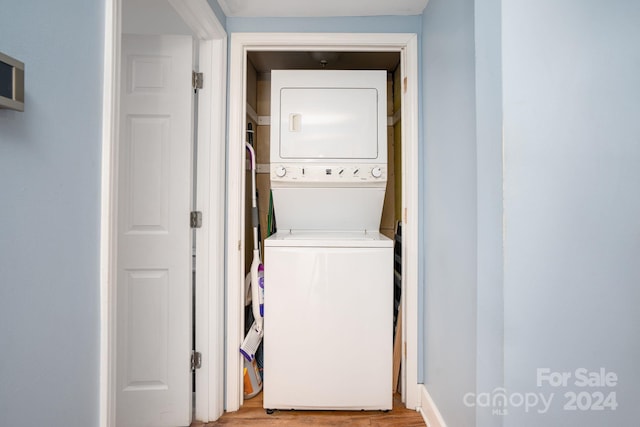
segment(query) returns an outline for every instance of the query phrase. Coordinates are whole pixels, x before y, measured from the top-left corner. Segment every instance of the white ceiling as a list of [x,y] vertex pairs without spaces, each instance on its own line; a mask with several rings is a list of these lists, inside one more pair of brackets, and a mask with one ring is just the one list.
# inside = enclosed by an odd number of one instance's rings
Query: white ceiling
[[400,15],[418,15],[423,12],[428,0],[217,0],[227,16],[232,17],[322,17]]

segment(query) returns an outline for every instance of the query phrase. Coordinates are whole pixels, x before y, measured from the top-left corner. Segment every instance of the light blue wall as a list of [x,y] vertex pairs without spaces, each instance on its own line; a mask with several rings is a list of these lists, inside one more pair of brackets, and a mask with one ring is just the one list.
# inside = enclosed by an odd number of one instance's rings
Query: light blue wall
[[[476,358],[477,370],[475,394],[490,392],[504,385],[504,316],[503,277],[503,197],[502,138],[501,11],[501,0],[475,0],[475,39],[476,61],[475,67],[476,101],[477,211],[477,311],[476,327],[477,333]],[[493,407],[476,407],[476,426],[493,427],[502,425],[502,416],[493,413]]]
[[0,111],[0,426],[96,426],[98,422],[99,323],[99,229],[103,10],[103,1],[66,0],[60,3],[47,0],[16,1],[0,0],[2,23],[0,27],[0,51],[26,62],[26,112]]
[[217,0],[207,0],[208,3],[212,9],[219,21],[226,30],[226,22],[227,18],[219,4]]
[[[505,186],[505,385],[508,391],[556,393],[548,414],[512,410],[503,425],[511,427],[550,426],[638,426],[640,386],[640,261],[640,47],[640,2],[626,1],[543,0],[502,2]],[[617,388],[576,388],[573,375],[566,388],[536,387],[536,369],[541,368],[573,373],[578,367],[596,371],[601,367],[618,374]],[[617,392],[617,411],[564,411],[565,392]]]
[[[427,387],[449,425],[492,427],[636,425],[640,412],[636,399],[640,394],[640,319],[637,308],[640,304],[640,194],[637,189],[640,178],[640,94],[639,5],[631,2],[554,1],[530,2],[475,1],[447,1],[431,0],[423,16],[423,68],[426,189],[426,221],[425,366]],[[491,413],[499,405],[467,411],[461,403],[465,392],[496,394],[496,387],[503,387],[512,400],[504,416]],[[587,393],[584,399],[615,393],[618,406],[614,411],[565,411],[566,392]],[[616,387],[577,387],[575,370],[581,368],[614,372],[618,379]],[[512,404],[526,393],[553,397],[548,412],[539,414],[540,405],[527,411]],[[566,387],[537,386],[537,368],[571,374]],[[470,373],[475,360],[475,379]]]
[[463,394],[475,391],[476,379],[476,309],[477,303],[476,276],[477,239],[476,118],[474,29],[474,0],[430,0],[423,15],[422,59],[423,109],[425,157],[421,164],[426,173],[425,251],[426,275],[424,301],[424,356],[425,384],[449,426],[473,426],[475,422],[475,410],[463,405]]
[[379,16],[377,17],[345,17],[323,18],[249,18],[227,17],[227,30],[229,34],[236,32],[317,32],[386,33],[421,33],[421,21],[420,16]]

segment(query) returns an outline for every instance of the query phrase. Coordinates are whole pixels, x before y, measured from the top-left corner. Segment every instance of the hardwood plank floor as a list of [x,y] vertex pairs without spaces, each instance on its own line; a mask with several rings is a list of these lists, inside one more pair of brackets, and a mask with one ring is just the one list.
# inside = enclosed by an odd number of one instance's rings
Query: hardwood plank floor
[[419,412],[405,408],[398,393],[394,397],[393,410],[386,413],[379,411],[283,411],[277,410],[273,415],[267,415],[262,406],[262,393],[252,399],[246,400],[243,406],[239,411],[232,413],[226,413],[216,422],[204,424],[195,422],[191,427],[240,426],[271,426],[294,427],[311,425],[318,427],[322,426],[331,427],[341,426],[358,427],[424,427],[425,423]]

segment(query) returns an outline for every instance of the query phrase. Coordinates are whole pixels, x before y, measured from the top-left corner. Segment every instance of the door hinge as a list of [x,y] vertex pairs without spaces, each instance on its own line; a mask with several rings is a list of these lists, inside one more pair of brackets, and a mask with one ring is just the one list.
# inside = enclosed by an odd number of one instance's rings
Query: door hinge
[[201,228],[202,226],[202,212],[198,211],[192,211],[190,214],[190,227],[193,228]]
[[202,89],[203,87],[203,73],[193,71],[192,74],[192,87],[195,89]]
[[194,371],[201,368],[202,357],[201,353],[196,351],[192,351],[191,356],[191,370]]

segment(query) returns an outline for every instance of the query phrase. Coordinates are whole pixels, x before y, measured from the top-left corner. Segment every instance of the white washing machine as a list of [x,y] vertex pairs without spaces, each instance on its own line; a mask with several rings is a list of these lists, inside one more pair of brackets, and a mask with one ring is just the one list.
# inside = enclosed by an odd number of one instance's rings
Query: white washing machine
[[392,409],[392,364],[393,288],[392,241],[379,233],[278,233],[265,241],[264,396],[264,407],[270,409]]
[[265,240],[264,393],[264,408],[269,409],[392,409],[393,242],[379,233],[387,175],[386,107],[386,71],[333,71],[272,71],[271,181],[278,232]]

